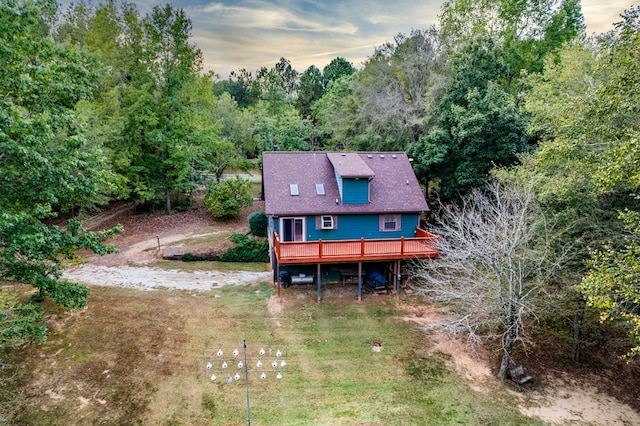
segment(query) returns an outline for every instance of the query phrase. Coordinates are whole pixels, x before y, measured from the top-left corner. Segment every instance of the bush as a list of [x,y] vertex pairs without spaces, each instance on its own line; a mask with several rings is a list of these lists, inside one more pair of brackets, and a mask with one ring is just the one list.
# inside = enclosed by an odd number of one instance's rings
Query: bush
[[239,216],[243,207],[251,206],[253,201],[251,194],[251,181],[237,177],[233,179],[227,179],[221,182],[214,181],[210,183],[207,194],[204,199],[204,205],[207,210],[212,213],[213,217],[220,220],[231,219]]
[[267,231],[268,223],[266,215],[264,211],[257,211],[259,212],[254,212],[249,215],[248,218],[250,233],[258,237],[267,237]]
[[220,256],[220,261],[231,262],[269,262],[269,249],[268,240],[262,239],[260,240],[252,238],[242,234],[232,234],[229,239],[237,245]]
[[181,260],[184,262],[193,262],[206,260],[208,259],[204,256],[197,255],[188,252],[182,255]]

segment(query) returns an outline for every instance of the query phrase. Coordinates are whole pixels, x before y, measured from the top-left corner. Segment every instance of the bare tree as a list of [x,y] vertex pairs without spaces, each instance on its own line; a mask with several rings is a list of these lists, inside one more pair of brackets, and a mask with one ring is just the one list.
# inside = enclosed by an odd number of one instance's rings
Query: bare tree
[[464,199],[460,206],[443,206],[436,232],[441,236],[440,258],[419,263],[416,289],[432,300],[445,304],[449,308],[450,316],[447,320],[431,326],[441,328],[448,332],[466,334],[470,343],[480,343],[487,340],[495,339],[501,342],[502,355],[499,376],[505,379],[514,346],[518,341],[526,345],[527,322],[534,317],[544,297],[544,284],[554,268],[550,261],[545,220],[539,212],[532,188],[518,188],[514,185],[504,186],[494,182],[485,193],[476,191]]

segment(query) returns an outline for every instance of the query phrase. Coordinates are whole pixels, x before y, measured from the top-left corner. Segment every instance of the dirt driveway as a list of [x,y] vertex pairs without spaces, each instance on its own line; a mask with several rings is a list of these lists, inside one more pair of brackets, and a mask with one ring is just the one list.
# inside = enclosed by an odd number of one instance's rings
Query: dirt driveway
[[115,286],[133,288],[143,290],[150,290],[164,288],[187,290],[206,291],[228,285],[241,285],[259,282],[267,282],[272,279],[272,273],[265,272],[234,271],[230,272],[210,271],[198,271],[188,272],[177,270],[169,270],[143,266],[104,266],[87,264],[66,271],[64,277],[74,281],[89,285],[104,286]]
[[133,205],[116,205],[86,222],[90,230],[107,229],[119,224],[123,225],[124,233],[117,235],[107,243],[117,246],[119,253],[100,256],[87,253],[83,262],[68,269],[63,276],[68,279],[88,285],[107,286],[116,286],[147,290],[163,288],[185,290],[206,291],[226,285],[241,285],[272,280],[271,272],[231,271],[199,271],[185,272],[181,267],[182,262],[176,261],[176,269],[167,268],[165,263],[161,269],[153,265],[163,257],[163,253],[180,251],[195,254],[222,252],[230,246],[227,237],[234,232],[246,233],[248,229],[247,214],[263,209],[263,203],[257,201],[252,208],[244,211],[241,217],[234,221],[216,222],[200,205],[188,210],[170,215],[133,215]]

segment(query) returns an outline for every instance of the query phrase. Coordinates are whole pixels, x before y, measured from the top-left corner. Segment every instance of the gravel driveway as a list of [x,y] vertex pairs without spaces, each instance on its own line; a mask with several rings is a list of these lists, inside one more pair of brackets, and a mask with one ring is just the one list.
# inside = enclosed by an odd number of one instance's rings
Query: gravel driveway
[[270,282],[272,278],[272,272],[258,272],[236,271],[231,272],[209,271],[201,271],[187,272],[175,270],[169,270],[144,266],[137,267],[129,266],[121,266],[113,267],[85,264],[65,271],[63,277],[75,282],[89,285],[104,286],[114,286],[148,290],[164,288],[184,290],[194,290],[205,291],[229,285],[242,285],[259,282]]

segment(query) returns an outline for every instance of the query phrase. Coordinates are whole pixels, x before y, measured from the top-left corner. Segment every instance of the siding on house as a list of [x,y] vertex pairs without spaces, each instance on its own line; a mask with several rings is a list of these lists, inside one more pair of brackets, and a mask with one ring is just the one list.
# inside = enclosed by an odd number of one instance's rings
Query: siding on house
[[[305,220],[305,241],[327,240],[353,240],[363,238],[367,239],[400,238],[400,237],[411,238],[415,237],[416,228],[419,224],[419,215],[416,213],[407,213],[399,215],[401,219],[400,228],[396,231],[380,231],[380,215],[339,215],[335,216],[336,229],[322,229],[316,225],[319,216],[302,216]],[[273,227],[281,236],[280,225],[280,220],[274,217],[273,223]]]
[[367,204],[369,201],[369,183],[368,179],[345,179],[342,180],[343,191],[342,194],[342,200],[343,204]]

